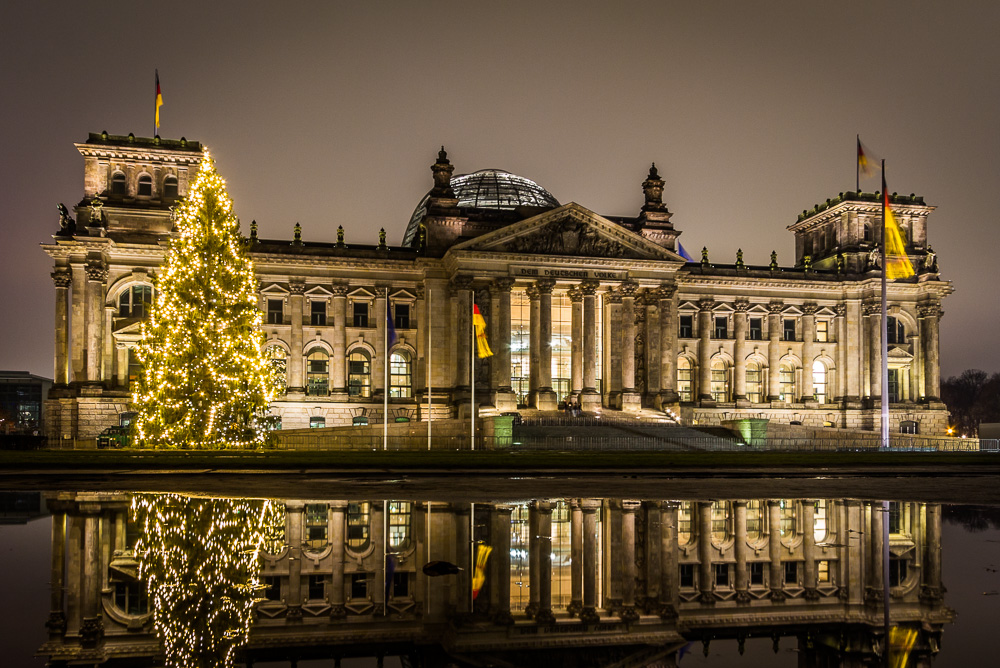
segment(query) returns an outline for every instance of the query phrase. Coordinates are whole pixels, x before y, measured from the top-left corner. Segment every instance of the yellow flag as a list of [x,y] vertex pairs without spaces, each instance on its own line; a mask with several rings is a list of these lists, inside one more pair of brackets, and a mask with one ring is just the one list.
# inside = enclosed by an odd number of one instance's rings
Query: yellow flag
[[158,71],[155,71],[156,94],[155,99],[155,116],[154,121],[155,129],[159,130],[160,122],[160,107],[162,106],[163,102],[158,76]]
[[892,280],[906,278],[914,275],[915,271],[906,251],[900,230],[892,213],[889,203],[889,198],[885,188],[885,182],[883,177],[883,192],[885,239],[884,257],[886,277]]
[[473,319],[473,323],[475,331],[477,347],[477,354],[480,359],[494,355],[489,346],[486,334],[486,325],[485,320],[481,314],[478,306],[474,304]]

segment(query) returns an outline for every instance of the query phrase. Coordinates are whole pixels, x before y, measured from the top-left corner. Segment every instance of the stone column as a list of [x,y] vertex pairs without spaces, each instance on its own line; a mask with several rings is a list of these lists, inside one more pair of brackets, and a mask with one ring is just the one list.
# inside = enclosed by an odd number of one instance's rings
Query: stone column
[[70,335],[69,349],[71,370],[70,375],[70,380],[75,383],[85,382],[86,378],[87,362],[86,358],[87,344],[86,330],[87,322],[87,277],[86,264],[73,264],[71,268],[72,284],[71,294]]
[[551,294],[555,283],[554,279],[539,279],[535,285],[538,291],[539,327],[539,335],[538,388],[536,394],[535,407],[541,410],[555,410],[557,406],[556,395],[552,388],[552,357],[551,350],[552,328],[552,309]]
[[661,534],[663,529],[661,517],[661,503],[657,501],[643,501],[642,506],[642,512],[638,520],[645,529],[645,539],[642,551],[643,555],[643,567],[640,574],[640,578],[644,583],[644,591],[637,594],[646,612],[655,611],[654,602],[660,599],[661,569]]
[[346,400],[348,395],[346,365],[346,320],[347,316],[346,309],[348,287],[344,285],[334,285],[332,289],[333,295],[332,312],[333,322],[333,336],[332,345],[333,353],[331,361],[332,376],[332,395],[341,400]]
[[490,344],[495,354],[493,366],[493,384],[495,388],[493,404],[500,412],[517,410],[517,396],[512,392],[511,379],[511,290],[515,279],[508,277],[502,277],[494,280],[491,288],[494,318],[498,334]]
[[100,600],[101,574],[99,518],[97,509],[92,509],[85,515],[84,526],[84,573],[81,611],[82,619],[80,630],[81,639],[85,645],[94,645],[103,634],[103,618]]
[[529,301],[529,404],[535,407],[539,385],[540,347],[540,293],[535,285],[529,285],[526,290]]
[[672,284],[661,285],[656,295],[658,303],[660,346],[660,406],[662,410],[664,404],[672,404],[678,401],[676,389],[676,339],[677,333],[676,302],[674,298],[676,286]]
[[292,282],[289,284],[290,298],[291,324],[289,345],[291,350],[288,361],[289,367],[289,386],[286,390],[290,393],[301,393],[305,391],[304,374],[303,326],[304,282]]
[[552,612],[551,595],[551,581],[552,573],[551,552],[551,522],[552,504],[545,502],[536,502],[538,517],[538,529],[537,540],[539,544],[538,549],[539,574],[537,582],[539,587],[539,607],[538,612],[535,616],[535,621],[540,624],[553,624],[555,620]]
[[773,402],[780,401],[781,388],[780,381],[781,336],[782,332],[781,314],[784,304],[780,301],[773,301],[768,304],[768,332],[769,336],[768,353],[768,401]]
[[286,503],[286,540],[288,544],[288,593],[286,601],[288,607],[287,617],[292,620],[302,620],[302,576],[301,572],[302,564],[302,553],[301,544],[302,540],[304,503],[291,501]]
[[886,513],[882,512],[882,502],[865,503],[870,514],[870,533],[871,539],[869,557],[869,589],[866,593],[866,602],[876,601],[881,602],[883,598],[883,589],[884,585],[883,574],[883,522],[887,520]]
[[711,540],[712,528],[712,502],[698,501],[698,545],[700,602],[704,604],[715,604],[715,599],[713,593],[714,588],[712,562],[712,544]]
[[607,504],[606,524],[607,528],[605,532],[608,538],[604,551],[605,563],[619,564],[619,568],[611,568],[606,570],[607,574],[604,598],[604,606],[607,610],[615,612],[621,607],[623,598],[622,589],[623,569],[620,565],[623,559],[622,552],[622,500],[610,499]]
[[942,569],[941,505],[937,504],[927,504],[926,507],[925,564],[923,583],[921,590],[921,599],[931,603],[941,603],[943,590],[941,581]]
[[[413,388],[418,400],[426,404],[427,376],[426,359],[427,347],[427,324],[429,320],[429,315],[427,311],[426,292],[424,286],[417,286],[416,291],[416,301],[414,307],[414,314],[416,318],[416,338],[413,342],[416,353],[413,366]],[[426,417],[425,409],[421,408],[421,419]]]
[[103,301],[104,283],[108,277],[108,271],[102,262],[89,262],[87,266],[86,307],[87,318],[86,327],[86,381],[93,384],[101,381],[102,336],[104,324]]
[[698,391],[698,397],[700,401],[713,401],[711,390],[711,356],[712,310],[716,302],[711,298],[704,298],[699,300],[698,327],[699,342],[698,351],[699,374]]
[[[385,503],[373,502],[371,506],[371,537],[373,548],[375,570],[374,579],[374,591],[368,590],[374,606],[374,614],[379,615],[386,611],[385,607],[387,603],[385,596],[386,574],[385,561],[387,538],[385,531],[386,513]],[[466,582],[472,565],[460,561],[460,565],[465,568]],[[465,598],[468,599],[468,592]]]
[[671,501],[663,501],[661,505],[661,541],[660,548],[661,552],[660,615],[667,619],[676,619],[676,610],[678,589],[677,584],[678,558],[677,533],[678,503]]
[[814,501],[810,499],[803,499],[802,504],[803,536],[802,551],[804,562],[803,579],[804,595],[807,600],[814,601],[820,599],[817,590],[817,583],[815,531],[815,508]]
[[55,511],[52,515],[52,543],[50,587],[50,611],[46,626],[49,632],[50,638],[56,638],[64,634],[66,630],[65,592],[66,580],[65,566],[66,552],[66,514],[62,511]]
[[470,365],[471,344],[472,280],[470,276],[456,276],[452,281],[452,292],[455,311],[456,352],[455,367],[456,371],[454,383],[456,391],[468,391],[470,387],[471,372]]
[[491,608],[494,612],[492,616],[494,623],[501,625],[508,626],[514,623],[510,608],[510,591],[511,577],[510,572],[511,522],[512,508],[508,506],[496,506],[493,511],[491,536],[494,545],[492,569],[494,585],[491,589]]
[[635,608],[636,588],[635,529],[637,511],[640,503],[633,501],[624,501],[622,507],[622,532],[621,561],[623,570],[622,579],[622,606],[619,612],[620,619],[628,623],[637,621],[639,616]]
[[572,337],[571,348],[571,391],[574,399],[579,400],[584,387],[583,370],[584,365],[583,354],[583,294],[579,287],[574,286],[568,289],[568,295],[571,302],[571,333]]
[[749,301],[744,298],[737,298],[734,303],[733,325],[734,335],[734,399],[737,403],[746,401],[746,355],[747,312],[749,308]]
[[836,316],[834,322],[834,330],[836,338],[836,350],[837,378],[835,401],[839,403],[844,401],[847,395],[847,333],[845,316],[846,312],[846,305],[841,303],[834,306]]
[[920,337],[924,345],[924,375],[925,383],[924,392],[926,401],[936,402],[940,401],[940,392],[939,325],[940,319],[944,314],[937,302],[919,306],[919,314],[922,320],[922,329]]
[[51,276],[55,285],[56,294],[55,303],[55,338],[54,385],[66,385],[70,382],[69,369],[69,320],[70,296],[69,289],[72,283],[71,273],[68,268],[58,266]]
[[331,534],[330,541],[331,547],[332,577],[330,596],[331,610],[330,614],[331,618],[337,619],[346,617],[345,598],[345,577],[344,573],[345,557],[345,517],[347,506],[347,501],[331,501]]
[[597,365],[601,362],[597,358],[597,300],[596,293],[599,286],[598,281],[588,280],[580,284],[580,290],[583,296],[583,389],[581,397],[581,408],[585,411],[596,411],[601,409],[603,399],[597,389]]
[[770,596],[772,600],[779,601],[785,600],[781,551],[782,546],[781,542],[780,525],[781,520],[780,513],[780,500],[767,500],[768,516],[768,543]]
[[620,289],[622,303],[621,310],[621,397],[620,406],[621,410],[638,411],[641,407],[641,400],[635,389],[635,340],[636,336],[635,317],[635,294],[639,286],[635,281],[627,280],[622,282]]
[[587,499],[581,502],[583,517],[583,606],[579,618],[586,623],[595,623],[600,619],[596,611],[598,606],[597,595],[597,525],[596,520],[600,501]]
[[566,611],[571,615],[576,615],[582,610],[583,604],[583,548],[583,511],[579,500],[572,500],[570,504],[571,510],[571,602]]
[[539,555],[539,514],[535,503],[530,503],[528,509],[528,569],[529,573],[528,596],[529,602],[524,611],[528,618],[534,618],[539,609],[539,594],[541,586],[539,579],[540,560]]
[[127,345],[123,343],[117,343],[115,348],[116,364],[116,374],[115,383],[118,387],[127,389],[129,386],[128,369],[129,355],[129,349]]
[[737,604],[748,605],[751,601],[749,593],[748,551],[746,517],[747,519],[747,502],[743,500],[732,501],[734,517],[735,584]]
[[854,299],[846,302],[845,337],[844,341],[847,349],[846,356],[847,361],[846,366],[847,388],[845,392],[845,400],[850,403],[860,402],[861,398],[865,395],[863,375],[864,351],[864,334],[861,304],[859,300]]
[[868,366],[870,391],[869,396],[874,406],[879,404],[881,396],[881,307],[880,302],[872,300],[864,304],[865,310],[869,323],[868,339],[869,343]]
[[814,303],[804,303],[801,308],[803,312],[802,321],[803,338],[802,351],[802,385],[800,389],[801,395],[800,401],[804,403],[815,402],[812,379],[812,366],[815,355],[815,340],[816,336],[815,315],[818,310],[818,305]]

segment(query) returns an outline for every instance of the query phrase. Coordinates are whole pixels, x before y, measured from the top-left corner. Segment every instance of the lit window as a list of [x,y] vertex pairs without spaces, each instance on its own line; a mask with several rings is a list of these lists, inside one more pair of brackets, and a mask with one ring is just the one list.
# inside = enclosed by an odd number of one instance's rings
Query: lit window
[[749,500],[747,503],[746,516],[746,523],[747,541],[752,544],[760,541],[763,536],[763,515],[762,502],[759,500]]
[[680,402],[693,402],[693,375],[691,363],[686,357],[679,357],[677,367],[677,390]]
[[746,395],[748,400],[753,403],[763,403],[763,385],[761,364],[757,362],[751,361],[746,364]]
[[351,397],[367,398],[371,396],[371,363],[368,355],[363,349],[356,349],[348,356],[348,390]]
[[398,552],[407,550],[410,545],[410,532],[412,512],[412,504],[408,502],[401,502],[396,501],[388,503],[389,519],[389,552]]
[[826,500],[818,500],[815,502],[814,519],[814,540],[818,543],[822,542],[826,539],[828,529],[827,506]]
[[412,394],[412,385],[410,355],[404,351],[396,351],[391,354],[390,359],[390,398],[409,398]]
[[369,537],[370,506],[369,502],[350,502],[348,505],[347,516],[347,546],[353,550],[358,551],[362,551],[368,546]]
[[353,302],[353,326],[359,328],[368,328],[368,302]]
[[678,545],[682,546],[688,544],[692,538],[692,502],[686,501],[680,503],[678,508],[677,519]]
[[145,285],[134,285],[122,292],[119,298],[118,318],[141,318],[147,316],[152,302],[153,292],[151,286]]
[[164,199],[174,199],[178,197],[178,182],[176,177],[168,176],[164,179],[163,188],[163,195]]
[[304,517],[305,521],[303,547],[314,550],[324,548],[328,543],[328,506],[324,504],[306,504],[304,511]]
[[795,531],[796,517],[796,506],[794,501],[786,500],[781,500],[780,505],[780,534],[782,538],[790,538]]
[[711,539],[714,544],[719,545],[724,542],[728,534],[729,512],[729,503],[724,501],[713,501],[711,511]]
[[827,560],[819,560],[817,563],[817,579],[819,583],[830,583],[830,562]]
[[314,326],[324,326],[327,324],[326,301],[313,300],[311,303],[310,324]]
[[117,196],[122,196],[126,195],[126,178],[123,172],[115,172],[112,177],[111,184],[111,194]]
[[825,364],[819,360],[815,360],[812,366],[813,388],[813,393],[816,401],[822,404],[827,402],[827,369]]
[[729,393],[728,371],[726,363],[722,360],[717,358],[712,361],[711,366],[711,394],[714,401],[719,402],[725,402],[729,400]]
[[329,357],[326,351],[321,348],[314,348],[309,351],[307,358],[307,395],[324,396],[328,394],[329,388]]
[[787,364],[781,364],[779,368],[780,400],[789,403],[795,401],[795,373],[793,368]]
[[145,175],[140,176],[138,180],[138,196],[143,197],[150,197],[152,194],[152,180],[151,176],[143,174]]
[[890,534],[899,534],[903,533],[903,507],[901,502],[889,502],[889,509],[888,517],[889,525],[889,530]]
[[128,347],[128,370],[127,368],[129,388],[134,387],[134,384],[138,382],[143,366],[138,357],[134,347]]
[[827,320],[818,320],[816,323],[816,342],[828,342],[829,329],[828,331],[829,323]]
[[888,399],[890,403],[895,403],[901,401],[901,385],[900,381],[901,371],[900,369],[888,369],[888,388],[887,386]]
[[321,416],[311,416],[309,422],[310,428],[321,428],[325,427],[325,417]]
[[395,304],[394,309],[394,327],[398,330],[411,328],[410,317],[410,304]]
[[268,324],[282,324],[283,320],[283,299],[267,299],[267,320]]

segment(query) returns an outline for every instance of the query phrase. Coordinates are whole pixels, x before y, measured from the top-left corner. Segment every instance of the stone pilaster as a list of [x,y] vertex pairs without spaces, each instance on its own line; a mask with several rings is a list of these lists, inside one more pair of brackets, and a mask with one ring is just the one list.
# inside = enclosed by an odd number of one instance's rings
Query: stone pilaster
[[746,519],[747,517],[747,502],[743,500],[737,500],[732,502],[734,517],[735,586],[737,603],[747,605],[752,601],[749,592],[748,552]]
[[286,539],[288,543],[288,587],[286,601],[288,607],[287,616],[290,620],[300,621],[302,617],[302,552],[301,547],[303,527],[304,504],[300,501],[296,502],[290,501],[286,504]]
[[815,402],[814,390],[812,380],[812,366],[815,355],[815,340],[816,336],[815,315],[818,309],[818,305],[814,303],[806,303],[801,306],[803,312],[802,321],[803,336],[802,353],[802,372],[801,403]]
[[87,338],[86,334],[87,318],[87,276],[86,265],[79,263],[74,263],[71,267],[72,286],[71,291],[70,336],[69,348],[71,369],[70,374],[70,381],[74,383],[84,382],[87,378]]
[[711,351],[712,313],[716,302],[711,298],[704,298],[699,300],[698,329],[699,342],[698,351],[699,376],[698,389],[698,399],[702,402],[713,402],[711,391]]
[[538,294],[538,303],[539,317],[538,321],[539,331],[538,337],[539,342],[538,384],[533,405],[540,410],[557,410],[556,394],[552,389],[552,361],[551,350],[552,328],[552,304],[551,300],[552,290],[555,284],[554,279],[539,279],[535,284]]
[[84,646],[93,646],[102,638],[104,629],[100,597],[102,577],[102,566],[100,558],[100,539],[98,510],[94,509],[86,514],[84,520],[84,558],[82,603],[81,607],[82,619],[80,629],[81,640]]
[[494,547],[492,569],[493,577],[491,591],[491,601],[492,619],[494,623],[506,626],[512,625],[514,621],[510,609],[510,590],[511,578],[510,574],[511,522],[512,508],[508,506],[497,506],[493,508],[491,537]]
[[579,287],[583,297],[583,390],[581,396],[581,409],[585,411],[595,411],[600,410],[602,403],[601,395],[597,392],[596,372],[599,361],[597,357],[597,298],[596,293],[599,286],[598,282],[590,280],[582,283]]
[[597,596],[597,531],[596,520],[600,502],[590,499],[581,501],[583,517],[583,607],[580,614],[580,619],[586,623],[594,623],[599,621]]
[[839,403],[845,400],[847,393],[847,347],[846,308],[845,304],[841,303],[834,306],[836,315],[834,322],[834,329],[836,340],[836,347],[837,381],[835,401]]
[[768,304],[768,332],[769,336],[768,351],[768,385],[767,392],[769,402],[775,402],[780,401],[781,388],[780,381],[781,338],[782,330],[781,316],[784,306],[782,301],[773,301]]
[[744,298],[737,298],[734,303],[733,325],[734,337],[734,399],[737,403],[746,402],[746,355],[747,312],[749,308],[749,301]]
[[[388,362],[388,352],[386,348],[386,330],[387,314],[389,307],[389,301],[387,297],[387,289],[385,285],[376,285],[372,317],[374,318],[375,332],[375,339],[372,343],[376,350],[372,360],[371,376],[373,399],[381,400],[388,389],[386,385],[386,373]],[[471,314],[471,304],[469,310]]]
[[664,405],[677,403],[678,399],[676,388],[676,340],[677,332],[676,301],[674,297],[676,292],[676,285],[670,284],[661,286],[657,292],[659,324],[660,348],[660,391],[659,404],[662,410]]
[[925,400],[935,402],[940,401],[940,346],[939,325],[943,312],[939,304],[934,303],[919,306],[919,313],[921,320],[921,340],[924,346],[923,354],[924,360]]
[[115,306],[105,305],[103,311],[102,340],[102,368],[101,375],[106,387],[112,387],[117,384],[115,376],[115,344],[113,334],[113,319],[117,309]]
[[570,528],[571,533],[571,601],[566,611],[571,615],[577,615],[583,608],[583,591],[583,511],[579,500],[575,499],[570,502],[571,522]]
[[[385,561],[387,538],[385,530],[386,526],[386,504],[376,502],[371,504],[371,538],[375,560],[374,587],[369,589],[369,595],[373,603],[375,615],[386,613],[386,574]],[[462,572],[466,574],[466,582],[468,582],[468,574],[471,570],[471,563],[465,562],[460,564],[468,570]],[[466,599],[469,600],[470,589],[466,589]],[[466,543],[466,552],[468,552],[468,543]]]
[[784,578],[781,555],[781,534],[780,530],[781,514],[780,501],[772,499],[767,501],[768,519],[768,542],[770,598],[775,602],[785,601],[784,586]]
[[868,372],[870,390],[868,396],[873,405],[878,405],[881,398],[881,306],[879,301],[874,299],[864,302],[864,309],[868,324],[867,340],[869,344],[866,368]]
[[494,280],[491,289],[493,299],[496,327],[498,335],[492,343],[492,348],[495,353],[495,361],[493,365],[493,384],[495,388],[493,404],[499,412],[516,410],[518,397],[511,391],[511,289],[515,281],[509,277],[502,277]]
[[571,305],[571,390],[573,398],[578,400],[584,387],[583,372],[584,363],[583,356],[583,293],[579,287],[573,286],[567,292]]
[[66,514],[60,510],[52,513],[52,540],[50,590],[50,612],[46,624],[50,638],[61,637],[66,631],[65,589],[66,579],[65,565],[66,551]]
[[104,325],[104,285],[108,277],[108,271],[102,262],[94,261],[87,264],[86,271],[87,278],[86,289],[86,382],[93,384],[101,381],[101,370],[102,337]]
[[537,582],[539,587],[539,608],[534,620],[540,624],[551,624],[555,622],[552,610],[551,595],[552,557],[551,536],[551,521],[552,505],[547,502],[535,502],[538,515],[538,530],[537,539],[539,543],[538,551],[539,577]]
[[51,275],[55,285],[56,296],[55,301],[55,326],[54,385],[68,385],[70,381],[69,370],[69,333],[70,289],[72,282],[72,277],[68,268],[58,267]]
[[639,507],[639,503],[634,501],[624,501],[622,507],[622,528],[621,563],[623,568],[622,581],[622,605],[618,612],[620,618],[627,623],[636,621],[640,618],[635,608],[636,596],[636,579],[637,575],[635,553],[635,531],[636,517]]
[[451,284],[455,317],[456,344],[455,373],[454,383],[456,391],[462,392],[470,389],[471,374],[470,361],[471,347],[472,279],[468,276],[458,276],[453,279]]
[[712,502],[700,501],[697,503],[698,513],[698,540],[699,576],[698,581],[700,593],[699,601],[704,604],[715,605],[714,591],[711,536],[712,532]]
[[815,529],[815,508],[814,501],[806,498],[802,503],[802,530],[803,534],[802,551],[804,561],[803,578],[804,595],[807,600],[818,600],[817,583]]
[[631,280],[626,280],[620,285],[621,303],[621,389],[619,408],[625,411],[638,411],[641,407],[641,396],[636,392],[635,343],[636,336],[635,317],[635,296],[639,285]]
[[927,504],[925,516],[925,566],[923,574],[920,597],[922,601],[931,604],[940,604],[943,599],[943,589],[941,580],[942,570],[942,559],[941,508],[940,504]]
[[290,353],[288,362],[289,384],[287,391],[291,393],[301,393],[305,391],[304,374],[303,326],[304,282],[290,282],[289,287],[289,297],[291,316],[290,341]]
[[677,526],[678,503],[670,501],[662,501],[660,505],[660,520],[661,524],[660,545],[660,616],[669,620],[675,620],[677,616],[678,591],[677,582],[678,559]]
[[334,285],[331,289],[333,294],[332,307],[333,329],[331,369],[332,375],[331,385],[332,389],[332,395],[339,400],[346,400],[348,395],[346,365],[346,320],[347,316],[346,309],[348,287],[344,285]]

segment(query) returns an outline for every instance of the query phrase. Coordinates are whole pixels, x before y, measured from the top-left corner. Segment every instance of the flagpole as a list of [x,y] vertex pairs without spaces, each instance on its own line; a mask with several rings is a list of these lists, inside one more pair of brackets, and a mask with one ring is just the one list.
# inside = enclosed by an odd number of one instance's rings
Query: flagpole
[[427,288],[426,313],[427,343],[426,361],[427,409],[427,448],[429,452],[432,448],[432,377],[431,373],[432,359],[432,331],[430,313],[431,315],[431,289]]
[[390,360],[388,346],[388,320],[390,313],[388,286],[385,289],[385,321],[383,322],[384,336],[384,346],[385,350],[384,359],[384,400],[383,423],[383,450],[387,452],[388,420],[389,373]]
[[470,503],[470,530],[469,539],[470,570],[468,578],[469,586],[469,590],[468,594],[470,603],[470,608],[469,612],[472,613],[474,605],[474,581],[476,573],[476,568],[475,539],[474,532],[475,524],[474,520],[475,508],[475,503]]
[[388,598],[388,576],[387,572],[389,540],[388,525],[388,511],[387,500],[383,500],[383,505],[383,596],[383,617],[387,616]]
[[154,68],[154,126],[153,137],[155,138],[157,131],[156,119],[157,109],[157,94],[158,82],[158,70]]
[[857,149],[858,149],[855,162],[856,164],[856,193],[860,193],[860,134],[856,135],[857,139]]
[[882,168],[882,198],[883,202],[881,238],[882,269],[881,276],[881,330],[880,334],[881,372],[881,445],[883,450],[889,450],[889,415],[888,392],[887,343],[887,270],[886,239],[887,214],[886,207],[887,197],[884,158],[881,162]]
[[475,294],[473,290],[472,296],[473,306],[472,313],[469,314],[470,320],[470,358],[471,414],[471,420],[470,449],[475,451],[475,419],[476,415],[475,396],[475,372],[476,350],[475,321],[474,323],[475,303]]

